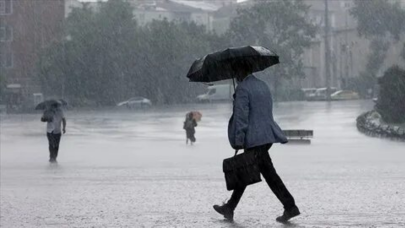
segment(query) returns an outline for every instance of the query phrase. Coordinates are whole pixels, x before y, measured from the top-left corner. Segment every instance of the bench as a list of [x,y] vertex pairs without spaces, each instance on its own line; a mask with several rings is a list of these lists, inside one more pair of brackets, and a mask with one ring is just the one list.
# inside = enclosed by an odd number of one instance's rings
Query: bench
[[313,130],[283,130],[284,135],[286,136],[290,143],[304,143],[308,144],[311,143],[310,137],[311,138],[313,138]]

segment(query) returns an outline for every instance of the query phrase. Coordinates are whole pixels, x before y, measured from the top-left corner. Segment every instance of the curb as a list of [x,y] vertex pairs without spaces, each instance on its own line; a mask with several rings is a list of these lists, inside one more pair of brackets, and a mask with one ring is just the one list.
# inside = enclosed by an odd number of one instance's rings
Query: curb
[[374,122],[371,120],[380,119],[372,116],[378,114],[379,117],[379,114],[375,111],[369,111],[364,113],[357,117],[356,122],[357,129],[361,132],[369,136],[375,137],[386,138],[393,139],[391,140],[405,141],[405,128],[402,128],[397,126],[393,126],[388,124],[383,124]]

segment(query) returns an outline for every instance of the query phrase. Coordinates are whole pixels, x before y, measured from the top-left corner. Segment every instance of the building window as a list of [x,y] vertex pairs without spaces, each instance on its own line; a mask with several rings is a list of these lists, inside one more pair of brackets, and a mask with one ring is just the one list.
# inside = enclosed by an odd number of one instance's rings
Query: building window
[[0,42],[11,42],[13,39],[13,28],[11,26],[7,25],[0,25]]
[[13,8],[13,0],[0,0],[0,15],[7,15],[12,14]]
[[12,68],[14,65],[14,57],[12,52],[8,51],[9,52],[0,53],[0,66],[3,68]]

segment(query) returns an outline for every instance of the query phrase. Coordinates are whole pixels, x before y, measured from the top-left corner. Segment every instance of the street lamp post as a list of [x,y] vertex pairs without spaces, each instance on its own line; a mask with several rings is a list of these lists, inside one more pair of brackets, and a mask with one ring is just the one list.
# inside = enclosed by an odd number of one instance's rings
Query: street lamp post
[[325,18],[324,22],[325,22],[324,30],[325,54],[325,67],[326,87],[326,97],[327,101],[331,101],[330,92],[330,55],[329,36],[330,31],[329,22],[329,15],[328,4],[328,0],[324,0],[325,6]]

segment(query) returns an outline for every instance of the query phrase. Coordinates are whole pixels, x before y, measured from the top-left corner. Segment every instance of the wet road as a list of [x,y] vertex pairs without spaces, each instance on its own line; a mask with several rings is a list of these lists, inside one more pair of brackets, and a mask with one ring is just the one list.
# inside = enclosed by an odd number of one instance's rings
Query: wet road
[[[231,195],[226,190],[222,170],[222,160],[233,153],[227,142],[226,128],[231,109],[229,105],[203,105],[201,106],[169,108],[144,112],[114,111],[93,111],[67,112],[68,124],[67,133],[62,139],[58,165],[48,165],[47,141],[44,133],[46,128],[39,120],[41,114],[5,116],[1,117],[1,177],[0,198],[1,202],[0,227],[10,228],[19,227],[179,227],[285,227],[275,222],[275,217],[281,214],[282,206],[264,182],[248,187],[235,213],[235,224],[229,224],[213,211],[212,206],[225,200]],[[275,145],[271,150],[271,156],[276,168],[300,207],[302,215],[293,220],[288,226],[297,227],[405,227],[405,143],[369,137],[357,132],[354,119],[362,112],[371,109],[372,103],[368,101],[326,103],[320,102],[279,104],[275,109],[275,117],[283,129],[301,128],[314,130],[315,135],[311,145]],[[185,146],[185,136],[182,125],[185,112],[191,108],[200,110],[203,114],[203,120],[197,128],[197,145]]]

